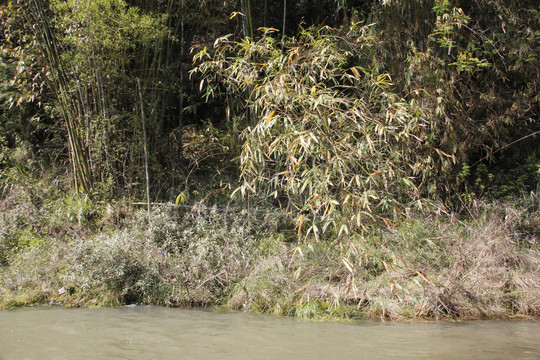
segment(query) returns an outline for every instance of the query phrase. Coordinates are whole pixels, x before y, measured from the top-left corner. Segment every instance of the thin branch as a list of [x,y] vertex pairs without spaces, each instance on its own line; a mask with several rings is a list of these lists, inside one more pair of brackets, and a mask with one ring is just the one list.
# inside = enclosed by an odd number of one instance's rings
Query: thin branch
[[472,165],[473,167],[477,165],[481,162],[485,160],[494,154],[499,152],[517,143],[535,135],[540,134],[540,130],[525,136],[506,145],[499,148],[493,152],[485,156],[476,162]]

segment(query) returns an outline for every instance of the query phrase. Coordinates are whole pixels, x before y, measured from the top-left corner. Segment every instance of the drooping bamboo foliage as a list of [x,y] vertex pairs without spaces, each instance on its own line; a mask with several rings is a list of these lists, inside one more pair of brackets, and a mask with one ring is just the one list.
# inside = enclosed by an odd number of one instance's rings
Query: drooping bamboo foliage
[[[450,181],[448,177],[433,179],[431,184],[432,190],[444,188],[447,194],[457,191],[458,183],[464,184],[464,177],[471,176],[470,163],[478,163],[477,159],[490,157],[493,152],[507,144],[537,131],[539,125],[536,119],[540,111],[540,104],[536,96],[540,87],[538,77],[516,76],[516,68],[531,74],[539,71],[538,59],[540,55],[537,45],[540,23],[537,10],[532,10],[528,1],[512,4],[497,0],[478,2],[436,0],[432,1],[419,0],[403,3],[392,0],[380,7],[376,17],[386,44],[385,63],[403,94],[418,101],[429,113],[433,127],[440,130],[432,134],[432,140],[441,151],[454,155],[457,163]],[[409,30],[403,33],[398,30],[405,27]],[[522,144],[534,153],[533,147]],[[493,21],[493,15],[503,22]],[[416,88],[422,88],[421,92],[412,92]],[[489,182],[482,174],[478,176]]]
[[[275,198],[296,216],[299,233],[323,234],[329,228],[334,235],[364,230],[374,223],[390,224],[403,210],[420,198],[452,201],[471,172],[469,160],[484,159],[511,139],[522,141],[533,138],[538,130],[539,101],[536,95],[539,84],[538,80],[515,77],[508,64],[538,72],[538,48],[530,45],[540,40],[538,21],[523,13],[523,21],[528,23],[526,32],[536,35],[523,42],[519,51],[508,51],[512,46],[507,40],[502,47],[486,35],[486,29],[497,30],[497,23],[484,22],[484,12],[495,12],[510,23],[517,20],[499,0],[465,5],[461,8],[447,1],[418,1],[405,3],[390,1],[374,5],[372,18],[375,22],[347,32],[323,27],[308,31],[290,41],[285,56],[276,45],[275,35],[268,31],[262,37],[235,42],[226,37],[218,39],[211,55],[206,49],[194,56],[196,61],[207,60],[200,63],[198,70],[207,77],[209,93],[215,94],[217,84],[225,85],[230,93],[240,94],[250,88],[248,105],[258,116],[256,125],[246,129],[241,157],[242,183],[238,190],[243,195],[264,193]],[[495,88],[508,95],[501,99],[495,92]],[[508,83],[514,80],[523,93]],[[476,24],[468,14],[476,14]],[[405,26],[409,30],[396,35]],[[517,35],[525,31],[514,28]]]
[[[280,44],[268,33],[259,40],[231,43],[225,39],[218,43],[214,60],[202,63],[199,70],[212,76],[216,73],[229,85],[232,92],[241,92],[250,86],[254,89],[251,95],[252,104],[263,110],[255,128],[248,128],[244,133],[245,142],[240,156],[243,184],[238,190],[243,195],[264,193],[283,202],[289,211],[295,213],[300,236],[303,228],[318,237],[331,228],[339,234],[365,230],[374,223],[385,223],[406,204],[418,197],[416,179],[431,174],[431,165],[420,154],[425,152],[437,157],[435,149],[429,147],[424,130],[429,124],[419,105],[401,98],[393,91],[390,76],[380,71],[376,61],[377,41],[368,27],[361,27],[341,36],[324,29],[305,31],[298,41],[290,43],[286,55],[282,54]],[[225,55],[231,48],[237,56],[227,62]],[[349,68],[345,65],[353,58],[361,62]]]

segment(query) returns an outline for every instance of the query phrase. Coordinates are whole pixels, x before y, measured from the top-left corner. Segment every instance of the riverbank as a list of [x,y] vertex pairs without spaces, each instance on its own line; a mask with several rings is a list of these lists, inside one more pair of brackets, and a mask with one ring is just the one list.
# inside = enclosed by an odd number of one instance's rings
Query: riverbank
[[538,317],[540,313],[540,251],[537,234],[539,217],[533,194],[527,206],[519,208],[502,203],[477,205],[468,209],[468,216],[461,217],[438,208],[422,213],[410,213],[392,230],[381,230],[368,235],[351,235],[334,242],[298,241],[291,220],[276,209],[264,204],[249,207],[205,208],[188,209],[172,206],[155,206],[149,217],[147,212],[124,203],[95,205],[87,199],[66,196],[52,202],[38,201],[25,189],[14,186],[2,201],[2,266],[0,276],[0,308],[5,309],[44,303],[75,307],[102,307],[138,304],[186,307],[214,306],[257,313],[324,319],[356,318],[401,320],[414,319],[509,319]]

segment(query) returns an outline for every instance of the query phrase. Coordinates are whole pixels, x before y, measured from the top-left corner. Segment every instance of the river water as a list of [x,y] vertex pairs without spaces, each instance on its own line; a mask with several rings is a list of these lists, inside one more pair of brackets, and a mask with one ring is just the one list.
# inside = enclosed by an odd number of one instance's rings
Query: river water
[[536,322],[515,322],[489,321],[458,323],[437,322],[425,323],[392,323],[359,321],[326,323],[279,317],[153,307],[127,307],[111,309],[84,309],[34,308],[0,312],[0,360],[41,359],[149,359],[292,359],[296,360],[370,359],[527,359],[540,360],[540,324]]

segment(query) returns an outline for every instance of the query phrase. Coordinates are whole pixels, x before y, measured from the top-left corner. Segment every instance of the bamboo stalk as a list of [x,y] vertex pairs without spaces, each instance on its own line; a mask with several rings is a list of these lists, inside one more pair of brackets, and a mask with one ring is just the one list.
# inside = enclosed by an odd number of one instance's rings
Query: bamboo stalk
[[44,57],[53,75],[50,80],[52,89],[59,101],[64,118],[65,123],[68,136],[68,148],[73,172],[74,186],[76,191],[90,192],[92,188],[92,181],[88,163],[88,154],[84,150],[82,138],[81,138],[79,117],[82,111],[81,106],[85,105],[74,103],[78,97],[69,96],[68,76],[60,60],[60,52],[58,48],[58,40],[53,33],[52,27],[49,23],[44,4],[42,0],[32,0],[29,4],[28,18],[35,24],[35,35],[42,40]]
[[251,0],[246,0],[247,8],[247,17],[249,28],[249,36],[252,37],[253,37],[253,23],[251,7]]
[[183,125],[183,108],[184,96],[183,92],[184,70],[183,62],[185,41],[185,35],[184,30],[185,32],[184,24],[185,18],[184,13],[185,15],[185,10],[184,6],[185,4],[185,0],[182,0],[182,7],[181,30],[181,42],[180,47],[181,45],[180,68],[180,78],[181,90],[179,102],[179,119],[178,142],[178,157],[180,161],[182,158],[182,147]]
[[284,51],[284,43],[286,27],[286,20],[287,4],[286,0],[284,0],[283,3],[284,8],[283,11],[283,17],[282,36],[282,41],[281,48],[282,54]]
[[147,196],[147,208],[149,220],[150,223],[151,204],[150,199],[150,186],[149,175],[148,158],[147,143],[147,139],[145,121],[145,116],[143,100],[142,92],[139,78],[137,78],[137,84],[140,101],[141,114],[141,118],[143,130],[144,151],[145,163],[146,190]]
[[242,23],[244,36],[245,38],[249,38],[253,36],[253,26],[252,22],[251,5],[251,1],[249,0],[241,0],[241,10],[243,15],[242,18]]
[[[250,4],[250,0],[241,0],[241,10],[243,14],[242,19],[244,38],[247,39],[252,38],[253,33],[252,32],[252,17]],[[245,113],[246,121],[250,126],[254,127],[256,124],[255,116],[251,115],[250,107],[247,105]],[[250,98],[252,91],[252,86],[248,85],[246,90],[248,99]]]

